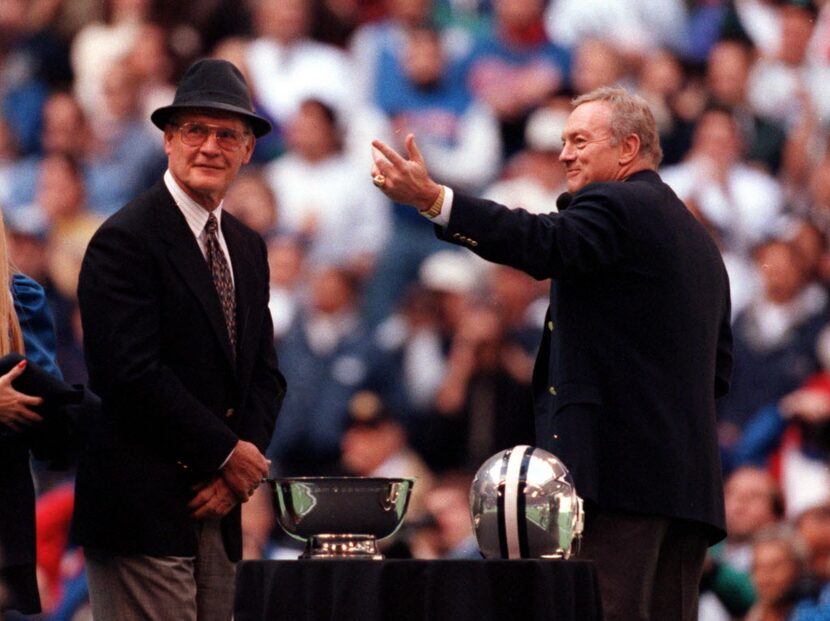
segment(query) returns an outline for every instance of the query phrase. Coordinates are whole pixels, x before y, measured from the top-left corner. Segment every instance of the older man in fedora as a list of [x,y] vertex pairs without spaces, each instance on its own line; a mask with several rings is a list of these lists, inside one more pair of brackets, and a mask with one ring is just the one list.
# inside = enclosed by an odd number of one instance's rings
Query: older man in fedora
[[241,556],[240,503],[247,500],[269,468],[263,452],[269,443],[286,385],[277,364],[268,307],[268,270],[263,239],[221,209],[224,195],[242,166],[250,160],[256,139],[271,130],[268,122],[253,111],[249,93],[239,69],[224,60],[200,60],[190,67],[180,82],[172,104],[154,111],[150,119],[162,130],[169,166],[162,179],[107,220],[93,236],[83,261],[78,290],[90,386],[102,399],[102,412],[78,469],[73,537],[85,550],[93,615],[96,620],[226,620],[232,617],[235,563]]

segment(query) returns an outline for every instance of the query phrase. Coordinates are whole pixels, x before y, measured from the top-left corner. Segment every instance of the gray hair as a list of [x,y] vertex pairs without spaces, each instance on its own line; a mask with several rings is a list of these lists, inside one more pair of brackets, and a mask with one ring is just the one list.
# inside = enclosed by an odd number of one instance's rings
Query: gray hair
[[571,103],[575,107],[590,102],[599,101],[608,103],[612,110],[612,117],[610,123],[611,138],[612,144],[619,144],[628,136],[633,134],[638,136],[640,140],[640,151],[643,156],[651,161],[655,168],[660,165],[663,155],[655,119],[646,100],[640,95],[634,94],[621,87],[603,86],[573,99]]

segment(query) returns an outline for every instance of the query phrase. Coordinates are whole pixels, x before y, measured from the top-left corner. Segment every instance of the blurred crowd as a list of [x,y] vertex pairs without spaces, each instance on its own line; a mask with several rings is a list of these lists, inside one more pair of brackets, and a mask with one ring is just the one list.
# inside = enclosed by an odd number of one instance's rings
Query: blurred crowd
[[[830,619],[830,253],[830,0],[246,0],[1,0],[0,5],[0,198],[15,266],[45,286],[56,318],[61,370],[70,383],[86,382],[75,289],[84,247],[101,221],[158,178],[167,166],[160,133],[149,122],[150,111],[171,101],[178,76],[196,57],[215,56],[235,62],[250,83],[258,113],[270,119],[276,130],[257,144],[253,162],[227,194],[224,207],[262,234],[268,245],[275,340],[289,389],[269,452],[274,476],[332,474],[417,477],[406,527],[386,547],[386,555],[423,558],[476,558],[478,554],[469,520],[468,489],[478,465],[498,450],[533,440],[533,421],[527,418],[532,368],[545,313],[547,285],[438,241],[429,222],[372,188],[370,140],[376,137],[399,149],[412,131],[436,181],[536,213],[552,211],[565,179],[558,155],[570,98],[605,84],[623,85],[645,96],[656,114],[665,156],[660,173],[718,241],[731,279],[735,366],[731,393],[718,403],[729,537],[709,555],[700,619],[797,620]],[[35,464],[39,487],[38,544],[46,619],[85,619],[81,556],[65,542],[72,505],[72,472],[52,472]],[[292,558],[300,552],[275,525],[272,499],[263,487],[244,508],[246,557]]]

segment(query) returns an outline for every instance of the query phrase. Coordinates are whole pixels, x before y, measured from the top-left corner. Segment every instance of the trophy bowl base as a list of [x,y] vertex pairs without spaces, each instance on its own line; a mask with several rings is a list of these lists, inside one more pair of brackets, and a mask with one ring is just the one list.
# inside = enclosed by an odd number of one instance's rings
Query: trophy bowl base
[[304,552],[299,558],[317,560],[383,560],[384,556],[379,553],[375,537],[371,535],[345,534],[318,534],[310,536],[307,541]]

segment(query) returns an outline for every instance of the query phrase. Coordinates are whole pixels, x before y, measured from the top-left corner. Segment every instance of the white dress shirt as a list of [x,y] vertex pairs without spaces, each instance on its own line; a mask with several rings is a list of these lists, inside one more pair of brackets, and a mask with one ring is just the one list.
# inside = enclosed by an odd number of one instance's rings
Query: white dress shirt
[[453,191],[449,186],[444,186],[445,193],[441,211],[438,215],[431,219],[432,222],[445,228],[448,224],[452,208],[453,197],[454,195]]
[[[207,260],[207,235],[205,228],[210,212],[190,197],[180,186],[168,168],[164,175],[164,181],[176,204],[184,216],[197,242],[203,255]],[[231,278],[233,283],[234,278],[231,259],[225,238],[222,232],[221,223],[223,200],[213,212],[217,220],[217,234],[219,245],[228,263]]]

